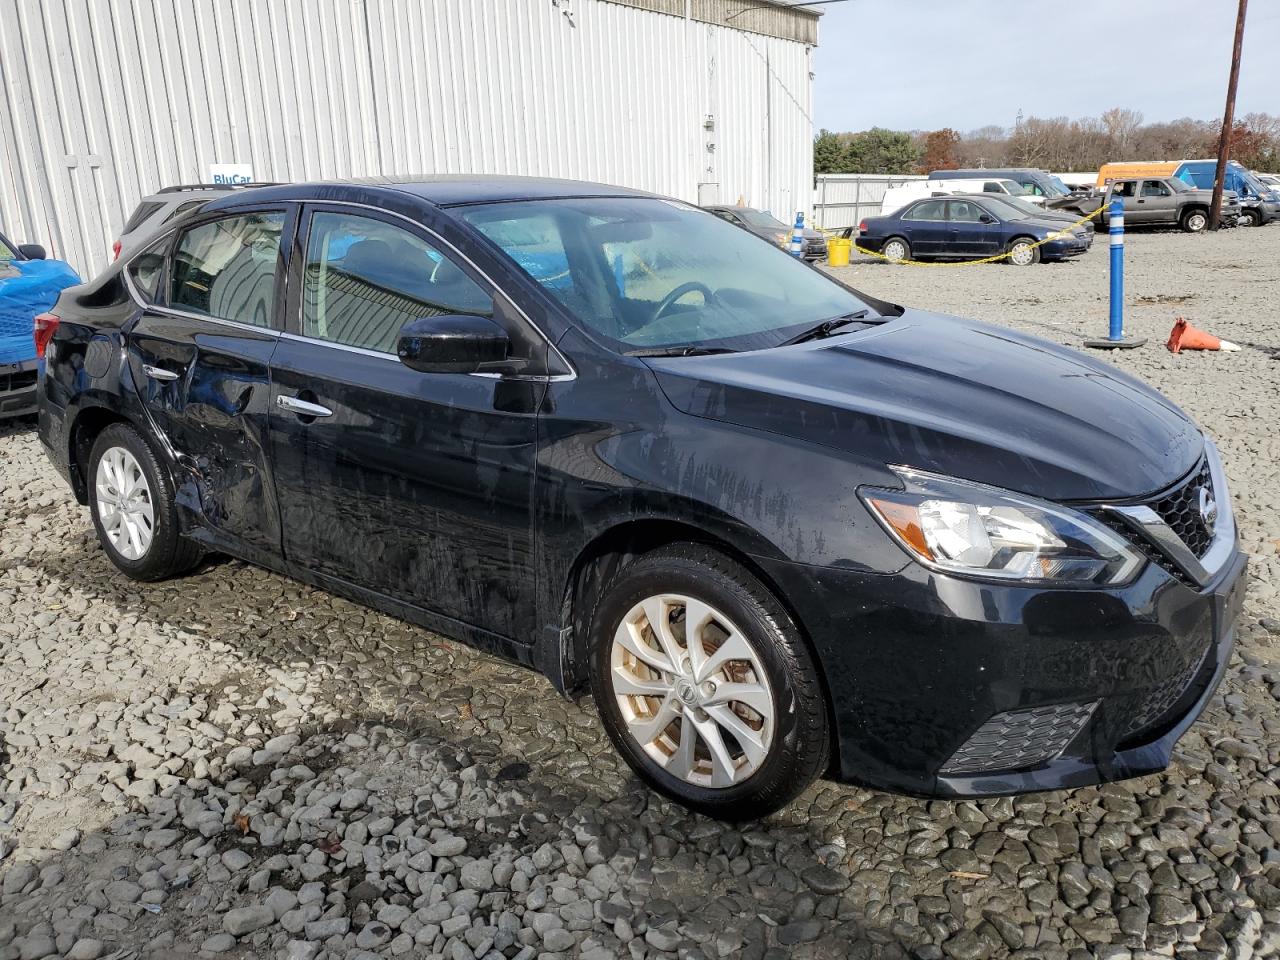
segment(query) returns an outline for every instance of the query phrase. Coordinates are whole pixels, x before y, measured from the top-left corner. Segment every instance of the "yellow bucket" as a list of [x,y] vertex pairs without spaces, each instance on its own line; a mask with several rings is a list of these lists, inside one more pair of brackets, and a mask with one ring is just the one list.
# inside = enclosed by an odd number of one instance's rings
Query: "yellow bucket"
[[827,261],[829,266],[836,267],[841,267],[849,265],[853,243],[851,239],[831,238],[827,240]]

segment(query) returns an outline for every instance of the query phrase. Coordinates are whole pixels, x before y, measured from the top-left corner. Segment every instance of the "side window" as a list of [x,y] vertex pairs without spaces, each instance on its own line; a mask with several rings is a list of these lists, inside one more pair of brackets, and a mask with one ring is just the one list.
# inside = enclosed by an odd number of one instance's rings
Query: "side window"
[[917,203],[913,206],[903,215],[903,219],[914,220],[945,220],[945,200],[930,200]]
[[163,241],[134,257],[127,267],[129,277],[135,289],[146,304],[154,303],[165,260],[165,252],[170,238],[166,237]]
[[949,204],[949,217],[950,221],[973,222],[978,222],[981,216],[985,211],[975,203],[967,201],[951,200]]
[[394,354],[401,327],[413,319],[450,314],[492,315],[493,302],[487,293],[431,244],[415,235],[381,220],[349,214],[318,212],[311,217],[302,293],[302,334],[312,338]]
[[1134,197],[1137,184],[1134,180],[1116,183],[1113,190],[1113,196],[1125,198],[1130,198]]
[[192,227],[181,235],[172,258],[169,305],[184,311],[261,327],[271,327],[275,280],[284,220],[282,211],[233,216]]
[[16,259],[16,255],[13,249],[12,250],[2,236],[0,238],[0,262],[6,262]]
[[1020,182],[1028,194],[1036,196],[1044,196],[1045,194],[1043,189],[1038,184],[1033,181]]
[[1171,191],[1163,182],[1156,180],[1148,180],[1143,182],[1142,193],[1142,197],[1163,197],[1171,195]]
[[1004,193],[1006,192],[1000,183],[992,181],[989,181],[984,184],[983,192],[998,193]]

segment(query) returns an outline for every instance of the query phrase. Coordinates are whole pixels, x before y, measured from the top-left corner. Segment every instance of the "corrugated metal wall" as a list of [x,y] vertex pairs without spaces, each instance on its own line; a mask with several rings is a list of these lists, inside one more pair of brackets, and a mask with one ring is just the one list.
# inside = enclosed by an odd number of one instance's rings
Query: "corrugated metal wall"
[[857,224],[864,217],[880,215],[882,199],[889,187],[901,185],[910,181],[926,179],[924,175],[838,174],[815,175],[812,201],[815,225],[828,229],[840,229]]
[[87,274],[107,263],[111,241],[140,197],[170,183],[206,181],[211,163],[249,162],[258,180],[341,178],[391,173],[482,172],[564,176],[618,183],[695,201],[712,197],[764,206],[785,219],[810,205],[812,140],[809,47],[805,44],[595,0],[106,0],[0,0],[0,223],[16,242],[42,242]]

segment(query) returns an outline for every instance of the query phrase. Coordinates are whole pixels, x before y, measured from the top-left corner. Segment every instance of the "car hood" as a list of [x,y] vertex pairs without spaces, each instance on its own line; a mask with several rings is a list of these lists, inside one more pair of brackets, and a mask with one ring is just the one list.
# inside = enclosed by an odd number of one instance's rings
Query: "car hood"
[[1203,436],[1184,413],[1157,392],[1107,363],[1054,344],[982,323],[911,310],[898,319],[853,334],[800,345],[736,354],[648,360],[669,400],[684,413],[771,432],[844,450],[857,458],[885,465],[904,465],[1061,501],[1123,499],[1161,491],[1191,470],[1203,452]]

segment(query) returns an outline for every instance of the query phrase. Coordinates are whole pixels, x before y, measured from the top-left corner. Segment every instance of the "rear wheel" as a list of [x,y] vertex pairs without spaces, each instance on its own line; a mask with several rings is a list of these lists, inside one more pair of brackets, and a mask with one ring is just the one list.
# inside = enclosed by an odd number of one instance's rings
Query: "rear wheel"
[[172,483],[151,446],[135,428],[126,423],[114,423],[104,429],[94,443],[88,463],[89,498],[92,520],[100,542],[112,562],[131,578],[144,581],[158,580],[185,572],[200,562],[201,549],[179,535]]
[[1032,239],[1023,237],[1014,240],[1009,244],[1007,262],[1015,266],[1029,266],[1040,262],[1040,249]]
[[888,262],[902,262],[911,258],[911,249],[907,240],[900,237],[892,237],[883,244],[881,252]]
[[[1208,224],[1208,216],[1205,211],[1198,209],[1193,209],[1188,211],[1182,216],[1181,227],[1185,232],[1196,233],[1203,232],[1206,228]],[[1240,222],[1244,224],[1243,214]]]
[[724,819],[760,818],[782,807],[800,793],[825,769],[829,748],[826,708],[813,659],[791,620],[771,593],[749,571],[713,550],[688,543],[655,551],[624,567],[604,591],[592,617],[592,691],[611,741],[636,773],[656,790],[695,810]]

